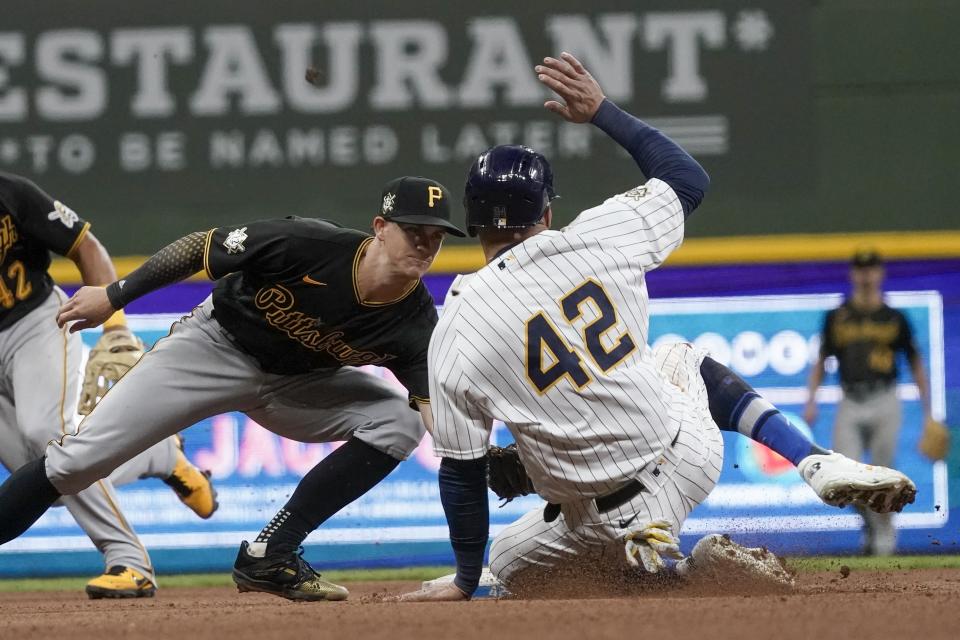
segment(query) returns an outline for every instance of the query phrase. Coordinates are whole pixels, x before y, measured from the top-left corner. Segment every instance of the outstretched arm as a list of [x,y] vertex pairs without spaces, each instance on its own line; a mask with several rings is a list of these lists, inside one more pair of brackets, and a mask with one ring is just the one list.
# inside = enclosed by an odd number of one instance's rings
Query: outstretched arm
[[489,507],[487,497],[486,473],[487,463],[486,457],[473,460],[459,460],[443,457],[439,472],[439,480],[441,500],[449,527],[451,543],[456,558],[457,568],[455,579],[452,583],[429,587],[395,598],[403,602],[452,601],[468,599],[478,587],[482,571],[484,553],[489,533]]
[[487,495],[486,470],[486,457],[468,461],[446,458],[442,460],[439,475],[441,500],[448,523],[451,541],[457,561],[457,572],[454,583],[467,597],[471,596],[478,586],[482,571],[483,557],[489,534],[489,507]]
[[429,353],[430,395],[433,404],[432,431],[435,453],[442,458],[438,474],[440,497],[449,528],[450,539],[457,562],[455,581],[399,596],[401,601],[430,601],[463,600],[469,598],[479,585],[484,554],[489,534],[489,510],[487,490],[487,451],[493,422],[484,415],[482,408],[468,396],[464,383],[470,379],[459,374],[461,350],[456,316],[451,311],[445,323],[443,318],[432,335]]
[[686,218],[701,203],[709,186],[709,177],[701,166],[682,148],[658,130],[621,109],[606,98],[591,121],[629,152],[643,173],[649,178],[657,178],[669,184],[678,196]]
[[84,286],[60,308],[57,318],[58,326],[62,327],[68,322],[75,322],[70,328],[71,332],[100,325],[118,310],[145,294],[181,280],[203,270],[204,250],[206,232],[195,232],[168,245],[152,256],[141,266],[124,279],[113,282],[105,288],[101,286]]
[[544,106],[568,121],[576,123],[592,122],[630,153],[646,177],[659,179],[670,185],[680,201],[685,216],[689,216],[702,200],[709,185],[709,177],[701,166],[682,148],[659,131],[619,108],[604,96],[599,85],[574,56],[564,51],[559,58],[545,57],[543,64],[535,67],[539,80],[559,95],[565,103],[554,100],[547,101]]

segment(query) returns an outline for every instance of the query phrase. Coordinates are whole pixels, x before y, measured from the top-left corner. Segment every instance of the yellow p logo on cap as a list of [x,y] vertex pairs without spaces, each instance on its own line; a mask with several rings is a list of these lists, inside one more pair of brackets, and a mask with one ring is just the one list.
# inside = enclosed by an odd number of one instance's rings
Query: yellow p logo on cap
[[436,186],[428,186],[428,205],[430,208],[434,207],[434,200],[441,200],[443,197],[443,193],[441,188]]

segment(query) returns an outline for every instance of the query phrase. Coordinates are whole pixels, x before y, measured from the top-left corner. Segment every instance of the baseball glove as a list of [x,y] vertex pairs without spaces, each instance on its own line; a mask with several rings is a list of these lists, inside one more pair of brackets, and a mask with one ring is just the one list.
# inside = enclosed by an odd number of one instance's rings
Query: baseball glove
[[918,443],[918,448],[921,453],[933,461],[942,460],[946,458],[950,448],[950,436],[949,429],[941,422],[928,418],[924,425],[921,437]]
[[104,332],[90,353],[85,370],[78,410],[81,415],[88,415],[104,395],[142,356],[145,348],[143,342],[126,328],[118,328]]
[[537,492],[520,459],[517,447],[515,443],[502,448],[497,446],[491,446],[488,450],[488,487],[501,498],[508,502],[515,498]]

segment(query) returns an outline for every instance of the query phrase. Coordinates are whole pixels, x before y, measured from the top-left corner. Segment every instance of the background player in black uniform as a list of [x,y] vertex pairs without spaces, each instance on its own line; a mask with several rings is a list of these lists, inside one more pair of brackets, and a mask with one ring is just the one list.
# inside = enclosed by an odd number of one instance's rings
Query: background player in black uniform
[[[89,230],[90,225],[64,204],[55,200],[28,179],[0,171],[0,460],[11,472],[42,454],[48,441],[76,431],[76,410],[82,346],[80,337],[56,326],[56,314],[66,295],[56,286],[48,272],[51,250],[74,261],[86,285],[105,285],[117,277],[109,255]],[[209,517],[217,506],[209,480],[184,457],[176,436],[171,436],[134,458],[107,478],[72,496],[64,496],[62,503],[104,556],[108,571],[87,583],[86,590],[91,597],[141,597],[155,593],[155,577],[148,553],[120,512],[113,486],[142,477],[159,477],[178,490],[178,496],[201,517]],[[105,323],[104,341],[117,349],[127,345],[140,346],[127,329],[122,312],[117,312]]]
[[[824,379],[824,360],[829,356],[837,357],[843,398],[838,408],[834,430],[833,449],[855,459],[864,459],[867,451],[872,464],[892,467],[902,419],[901,408],[896,392],[898,352],[906,355],[919,391],[926,423],[930,418],[929,387],[922,358],[914,342],[910,325],[903,313],[884,304],[883,297],[884,266],[877,251],[866,249],[854,254],[850,269],[851,293],[841,306],[827,313],[822,333],[820,354],[810,373],[805,419],[812,425],[817,419],[816,391]],[[860,510],[865,522],[864,549],[866,554],[889,555],[896,550],[896,531],[892,522],[892,515]]]
[[[181,321],[126,375],[83,422],[77,435],[50,444],[44,458],[24,466],[0,488],[0,544],[17,536],[60,495],[79,491],[152,443],[202,419],[223,411],[240,410],[276,434],[303,442],[348,441],[307,473],[290,499],[252,543],[242,542],[233,575],[240,591],[262,591],[301,600],[345,599],[347,589],[323,580],[296,551],[309,532],[378,483],[416,448],[430,419],[427,353],[430,336],[437,319],[434,301],[420,279],[435,258],[445,233],[464,234],[449,222],[449,193],[435,181],[408,177],[387,183],[371,235],[316,219],[291,218],[261,221],[191,234],[161,250],[127,278],[103,288],[85,287],[61,308],[59,323],[76,321],[70,330],[99,324],[113,312],[143,294],[203,270],[218,283],[212,295]],[[384,365],[407,387],[409,398],[387,382],[354,367],[367,364]]]

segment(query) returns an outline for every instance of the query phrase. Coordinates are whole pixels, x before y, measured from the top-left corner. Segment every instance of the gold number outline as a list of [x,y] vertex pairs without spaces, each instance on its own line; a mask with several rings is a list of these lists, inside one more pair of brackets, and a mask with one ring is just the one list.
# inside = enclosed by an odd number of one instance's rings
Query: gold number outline
[[[588,368],[584,366],[583,357],[567,341],[558,330],[556,326],[543,311],[538,311],[525,321],[524,340],[524,372],[528,382],[540,395],[544,395],[564,378],[568,378],[571,384],[578,390],[582,390],[594,380]],[[530,364],[528,356],[529,350],[528,340],[530,323],[538,318],[541,317],[566,350],[576,356],[579,367],[587,377],[587,381],[580,385],[574,380],[570,372],[566,370],[549,384],[541,389],[530,376]],[[542,354],[543,341],[541,337],[541,344],[536,345],[539,353]],[[551,349],[560,364],[559,354]],[[545,373],[541,367],[540,373]]]
[[[580,331],[589,357],[604,374],[619,366],[630,354],[637,350],[636,342],[630,334],[628,329],[624,326],[622,332],[617,336],[614,346],[608,351],[604,346],[602,340],[611,331],[615,330],[620,323],[619,315],[613,300],[601,282],[591,277],[586,280],[564,296],[558,302],[561,311],[571,325],[583,315],[583,305],[589,302],[593,304],[598,317],[590,323],[584,325]],[[597,361],[590,350],[587,333],[596,323],[601,321],[606,315],[594,297],[589,295],[577,304],[577,314],[571,317],[567,316],[564,307],[565,301],[581,290],[587,283],[593,283],[601,290],[610,306],[613,316],[613,321],[608,328],[598,334],[596,340],[601,351],[608,356],[622,346],[625,337],[630,341],[630,347],[622,356],[609,366],[605,368]]]

